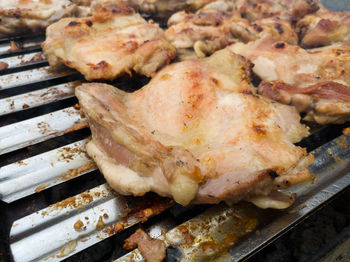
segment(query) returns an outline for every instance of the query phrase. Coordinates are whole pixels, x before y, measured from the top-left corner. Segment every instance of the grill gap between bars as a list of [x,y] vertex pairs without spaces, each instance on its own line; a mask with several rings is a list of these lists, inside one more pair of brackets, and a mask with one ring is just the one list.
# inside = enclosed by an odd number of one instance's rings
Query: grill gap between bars
[[[72,198],[59,202],[44,209],[14,221],[11,231],[11,248],[15,261],[28,261],[33,258],[45,261],[60,261],[99,242],[117,233],[114,227],[115,222],[122,221],[125,225],[123,229],[145,221],[134,214],[137,211],[148,210],[164,202],[164,207],[146,214],[157,215],[172,207],[174,202],[157,197],[136,198],[119,196],[110,191],[107,185],[101,185],[90,189]],[[312,167],[316,174],[322,175],[311,184],[299,186],[290,190],[300,195],[295,206],[269,221],[266,212],[248,205],[239,204],[229,208],[222,204],[210,208],[201,216],[203,209],[191,215],[183,225],[200,224],[207,214],[212,218],[208,223],[210,227],[207,238],[216,237],[220,228],[217,219],[241,212],[246,212],[258,221],[257,227],[262,233],[258,235],[251,233],[228,250],[230,257],[238,260],[246,258],[300,221],[350,184],[350,177],[344,171],[349,163],[343,160],[341,165],[337,161],[349,156],[349,152],[339,149],[339,143],[349,143],[349,136],[342,136],[336,140],[325,145],[317,150],[318,157]],[[0,72],[0,119],[9,118],[21,112],[36,112],[34,108],[50,108],[53,104],[74,97],[74,86],[78,84],[75,80],[81,79],[81,75],[72,70],[66,69],[50,70],[45,59],[39,57],[40,43],[43,39],[43,35],[35,37],[25,37],[11,38],[21,48],[14,52],[7,52],[11,46],[10,40],[0,40],[0,60],[8,64],[8,68]],[[65,143],[61,146],[21,159],[0,167],[0,199],[9,203],[15,201],[24,203],[34,195],[39,195],[56,188],[72,184],[86,174],[90,175],[96,169],[84,151],[84,145],[88,140],[84,132],[76,137],[71,144]],[[29,147],[42,147],[54,140],[64,140],[68,132],[79,133],[86,125],[78,110],[72,106],[30,117],[19,122],[0,127],[0,156],[15,155]],[[341,129],[345,126],[336,126],[317,131],[312,137],[300,143],[314,149],[313,141],[319,139],[320,134],[331,133],[331,139],[341,134]],[[174,235],[179,229],[180,223],[176,223],[172,229],[154,224],[154,228],[167,230],[166,236],[168,245],[179,245]],[[75,223],[85,217],[91,217],[88,228],[84,232],[74,229]],[[144,260],[135,250],[116,261],[127,261],[127,257],[133,256],[137,262]],[[190,246],[181,244],[176,254],[194,254]],[[118,83],[118,87],[134,90],[130,83]],[[100,231],[96,227],[101,217],[105,228]],[[201,245],[206,238],[196,238],[196,244]],[[38,243],[44,239],[48,239],[49,246],[44,242],[42,247]],[[223,219],[222,226],[227,227],[228,220]],[[203,227],[199,226],[197,234],[204,232]],[[329,148],[334,149],[333,155],[329,154]],[[148,204],[143,207],[141,203],[147,200]],[[325,159],[329,160],[328,165],[324,166]],[[48,232],[49,239],[42,237]],[[322,139],[321,145],[329,141]],[[335,177],[326,176],[331,172]],[[197,257],[206,253],[201,254],[194,252]],[[146,83],[142,77],[140,83]],[[157,237],[165,237],[159,233]],[[101,190],[109,193],[102,194]],[[62,196],[68,194],[63,191]],[[190,261],[185,257],[183,261]]]

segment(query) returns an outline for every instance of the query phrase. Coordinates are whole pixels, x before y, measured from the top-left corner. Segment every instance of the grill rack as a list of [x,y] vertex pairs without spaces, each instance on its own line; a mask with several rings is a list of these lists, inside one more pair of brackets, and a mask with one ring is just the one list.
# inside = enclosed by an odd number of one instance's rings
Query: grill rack
[[[8,68],[0,71],[0,153],[2,160],[0,164],[0,199],[6,203],[7,221],[12,225],[9,229],[9,247],[14,261],[60,261],[92,246],[111,236],[169,210],[176,216],[179,210],[198,210],[182,223],[161,219],[152,224],[149,229],[151,236],[165,239],[168,249],[168,261],[182,257],[182,261],[190,261],[216,255],[220,252],[224,260],[244,260],[304,219],[323,204],[350,185],[350,173],[346,171],[350,165],[350,136],[343,135],[338,136],[343,126],[329,127],[319,130],[301,143],[313,150],[318,144],[322,146],[314,150],[315,160],[310,169],[315,176],[314,181],[289,189],[290,193],[297,193],[298,197],[297,202],[289,209],[283,212],[267,210],[260,210],[251,205],[239,204],[229,207],[223,204],[199,207],[181,208],[168,199],[163,199],[151,194],[143,198],[126,197],[115,194],[106,184],[85,152],[84,147],[89,135],[84,118],[74,106],[77,101],[74,97],[74,87],[80,83],[82,77],[74,71],[66,69],[51,71],[46,61],[37,55],[43,36],[13,38],[21,49],[15,52],[9,52],[11,38],[0,41],[0,62],[8,64]],[[36,200],[49,192],[53,192],[58,189],[64,191],[46,203],[30,207],[30,200]],[[143,261],[142,255],[136,250],[120,257],[115,261]],[[116,83],[120,87],[130,91],[130,83]],[[70,184],[77,186],[75,181],[86,182],[69,192]],[[27,207],[25,212],[16,212],[15,206]],[[181,242],[189,233],[193,238],[191,242]],[[324,136],[330,132],[332,141],[328,142]],[[222,251],[222,239],[228,239],[227,244]],[[87,178],[93,178],[93,182],[89,183]],[[207,247],[208,242],[216,244]],[[140,86],[146,81],[141,79]],[[135,82],[131,83],[133,89]]]

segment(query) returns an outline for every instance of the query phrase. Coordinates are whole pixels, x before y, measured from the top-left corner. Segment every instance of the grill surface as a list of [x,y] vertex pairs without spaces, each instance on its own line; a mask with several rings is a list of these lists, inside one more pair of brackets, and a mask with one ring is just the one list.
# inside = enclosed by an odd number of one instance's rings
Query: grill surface
[[[146,225],[150,232],[151,236],[165,239],[168,249],[167,261],[192,261],[196,259],[219,257],[225,261],[239,261],[247,258],[291,228],[337,194],[350,185],[350,136],[341,134],[341,130],[347,125],[316,128],[313,135],[300,143],[315,153],[315,162],[309,167],[314,176],[314,181],[290,189],[288,193],[298,193],[297,202],[289,209],[282,212],[274,210],[261,210],[249,204],[239,204],[229,207],[223,204],[212,206],[203,205],[184,208],[178,206],[168,199],[163,199],[151,194],[141,198],[126,197],[117,195],[109,188],[84,150],[84,146],[90,134],[86,126],[86,120],[75,107],[74,87],[82,81],[81,75],[66,68],[50,71],[47,62],[38,52],[43,36],[14,38],[20,49],[9,53],[10,39],[0,41],[0,61],[9,65],[0,72],[0,190],[2,225],[5,252],[15,261],[61,261],[80,251],[93,248],[96,244],[113,235],[122,243],[124,238],[134,231],[133,225],[145,222],[153,217]],[[137,250],[127,254],[120,247],[112,256],[117,261],[144,261]],[[112,83],[127,91],[131,91],[143,85],[147,80],[140,77],[137,81]],[[188,235],[192,236],[190,242],[182,242]]]

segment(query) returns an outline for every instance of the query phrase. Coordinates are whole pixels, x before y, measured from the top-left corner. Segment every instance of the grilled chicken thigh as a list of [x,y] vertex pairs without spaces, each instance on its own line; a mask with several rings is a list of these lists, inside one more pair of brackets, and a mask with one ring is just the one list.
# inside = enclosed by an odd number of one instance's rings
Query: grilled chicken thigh
[[302,17],[307,14],[313,13],[323,7],[318,0],[237,0],[237,8],[243,15],[245,17],[252,21],[263,18],[275,16],[281,16],[279,17],[287,16],[291,16],[295,19]]
[[0,0],[0,37],[11,36],[25,33],[27,34],[31,32],[38,32],[44,30],[49,25],[63,17],[73,15],[77,10],[77,6],[68,0],[49,0],[51,1],[43,0]]
[[233,43],[237,41],[237,39],[233,33],[231,28],[235,26],[234,30],[240,26],[239,22],[241,22],[240,14],[238,12],[230,11],[231,12],[212,10],[202,10],[195,14],[182,11],[175,14],[169,19],[168,24],[169,28],[165,32],[165,38],[177,49],[177,55],[180,60],[199,57],[204,57],[211,54],[215,51]]
[[350,11],[342,12],[320,11],[315,14],[311,14],[306,16],[297,23],[297,31],[299,32],[301,39],[301,45],[305,47],[315,47],[329,45],[333,43],[340,42],[346,42],[350,43]]
[[189,60],[169,65],[156,74],[149,84],[134,93],[127,93],[108,85],[96,83],[83,84],[76,89],[76,94],[83,109],[88,115],[93,139],[87,144],[87,152],[95,161],[108,182],[115,190],[123,194],[142,195],[149,191],[153,191],[163,196],[173,197],[178,203],[185,205],[192,203],[217,203],[222,200],[231,203],[246,199],[258,204],[264,202],[263,207],[286,208],[292,201],[258,199],[258,196],[265,196],[276,189],[285,188],[307,180],[310,176],[307,167],[312,160],[312,156],[306,154],[305,149],[292,145],[308,135],[308,129],[299,122],[300,118],[295,108],[277,103],[254,93],[254,89],[250,82],[249,68],[250,64],[242,57],[225,49],[215,53],[210,57],[197,60]]
[[158,18],[162,20],[167,19],[172,14],[178,11],[183,10],[190,11],[194,11],[200,8],[209,3],[215,0],[92,0],[92,6],[96,7],[105,5],[106,3],[111,4],[109,3],[120,4],[125,4],[130,6],[141,13],[150,15],[154,18]]
[[125,73],[131,74],[132,71],[148,76],[152,76],[159,68],[169,63],[175,55],[175,48],[163,38],[163,32],[157,24],[153,24],[146,21],[130,7],[121,5],[111,5],[101,9],[94,11],[93,16],[84,18],[65,18],[47,28],[46,39],[42,46],[50,64],[52,66],[62,63],[81,72],[87,80],[100,79],[113,79]]
[[341,123],[350,120],[350,47],[340,44],[336,44],[320,48],[306,50],[300,47],[286,44],[288,43],[268,41],[261,41],[251,42],[247,44],[238,43],[228,47],[230,50],[247,58],[254,64],[253,70],[263,81],[259,87],[259,92],[266,96],[283,103],[293,105],[297,107],[298,111],[307,113],[305,119],[309,121],[314,121],[320,124],[333,123]]
[[291,25],[291,22],[287,19],[281,19],[277,17],[272,17],[260,19],[253,22],[240,17],[239,12],[235,11],[235,7],[223,1],[216,1],[206,6],[196,13],[187,13],[183,11],[177,13],[170,17],[168,24],[169,28],[165,32],[166,39],[176,47],[177,51],[177,55],[180,60],[197,57],[204,57],[235,42],[240,41],[246,42],[264,38],[287,41],[288,43],[297,44],[298,37]]

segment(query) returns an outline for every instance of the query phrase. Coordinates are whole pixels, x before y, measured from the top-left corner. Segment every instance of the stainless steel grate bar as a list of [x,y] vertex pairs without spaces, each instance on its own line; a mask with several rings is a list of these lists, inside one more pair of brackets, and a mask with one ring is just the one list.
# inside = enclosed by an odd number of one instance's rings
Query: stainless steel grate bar
[[[43,37],[37,37],[39,38],[27,39],[16,39],[12,40],[17,46],[20,49],[17,51],[25,51],[25,50],[30,48],[31,49],[36,48],[34,49],[39,49],[41,48],[40,44],[42,43],[43,39]],[[0,55],[9,54],[11,54],[10,47],[11,49],[11,42],[10,40],[6,43],[0,44]]]
[[0,128],[0,155],[6,153],[31,145],[62,135],[75,125],[80,123],[85,120],[81,116],[79,111],[73,107],[69,107],[61,110],[27,120],[8,125]]
[[54,86],[23,94],[7,98],[0,99],[0,116],[36,107],[69,98],[74,96],[74,89],[81,81],[75,81],[71,82]]
[[[137,198],[126,198],[116,194],[111,190],[107,184],[104,184],[65,200],[33,214],[15,221],[11,229],[11,249],[15,261],[59,261],[68,257],[120,231],[133,225],[146,220],[151,216],[156,215],[173,205],[173,201],[163,199],[162,204],[163,210],[158,207],[159,204],[154,204],[150,202],[141,201]],[[122,227],[115,230],[115,223],[118,223]],[[144,212],[144,216],[139,215]],[[153,209],[154,213],[150,213]]]
[[89,140],[85,139],[53,150],[11,164],[0,168],[0,199],[8,203],[53,186],[92,171],[96,169],[94,162],[89,158],[85,152],[85,144]]
[[3,90],[17,87],[25,85],[32,84],[44,81],[52,80],[66,76],[77,74],[77,72],[66,69],[58,71],[52,71],[48,65],[44,67],[38,68],[24,71],[11,74],[5,75],[0,76],[0,90]]
[[22,67],[26,65],[30,65],[38,63],[47,62],[47,59],[43,56],[42,52],[32,52],[34,53],[29,53],[18,56],[13,56],[5,58],[2,58],[0,61],[7,64],[8,65],[8,69],[18,68]]

